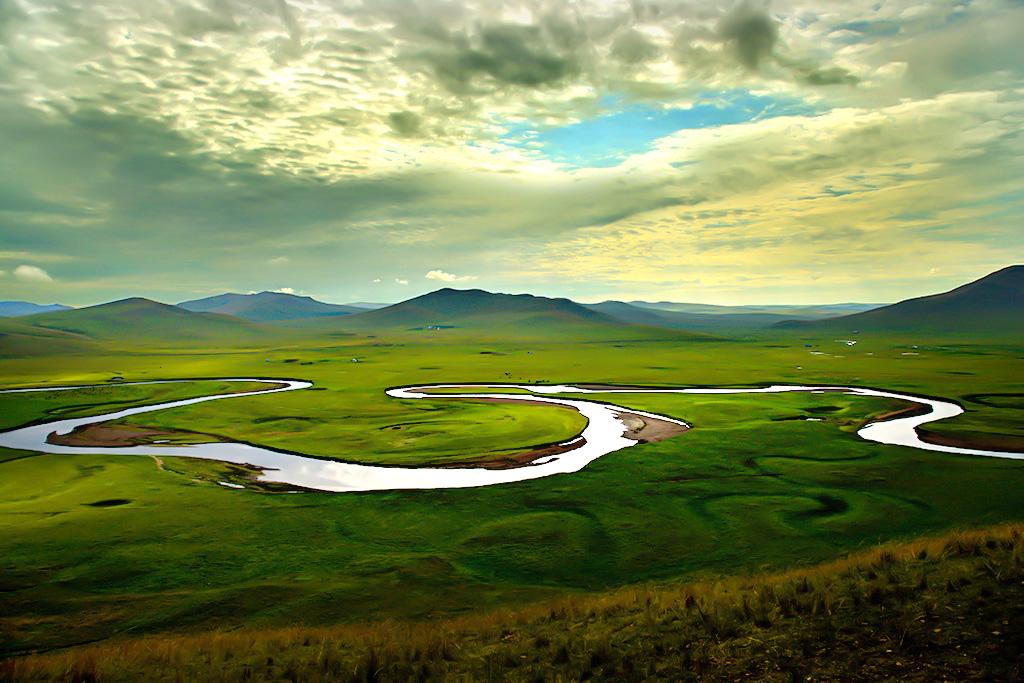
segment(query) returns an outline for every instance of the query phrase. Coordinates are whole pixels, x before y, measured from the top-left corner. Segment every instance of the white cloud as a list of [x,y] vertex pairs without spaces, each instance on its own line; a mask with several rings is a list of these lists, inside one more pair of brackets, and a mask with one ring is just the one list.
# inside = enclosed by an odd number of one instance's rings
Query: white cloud
[[[511,122],[569,123],[599,111],[608,93],[682,104],[710,87],[746,87],[752,77],[718,37],[717,29],[730,3],[669,3],[673,9],[643,9],[628,0],[544,0],[520,4],[516,11],[487,1],[394,3],[368,1],[292,3],[293,18],[282,25],[281,3],[151,3],[84,3],[81,10],[13,12],[5,31],[16,57],[4,62],[22,96],[37,108],[59,113],[78,101],[95,101],[116,92],[118,105],[138,117],[172,121],[176,132],[215,156],[249,155],[267,169],[323,174],[335,178],[416,168],[425,163],[503,170],[550,169],[558,165],[502,141],[503,126]],[[842,2],[825,21],[802,7],[778,7],[771,20],[779,23],[776,50],[788,63],[759,56],[764,71],[754,86],[795,89],[794,68],[806,77],[836,77],[830,59],[837,50],[823,40],[839,22],[875,12],[859,3]],[[848,68],[870,74],[881,58],[882,46],[867,54],[855,45],[843,53]],[[259,98],[245,88],[227,93],[218,80],[203,77],[209,67],[226,79],[259,83]],[[347,68],[343,77],[326,76],[350,59],[349,50],[362,55],[374,68]],[[177,87],[162,87],[167,73],[189,83],[189,97],[182,98]],[[75,46],[66,53],[49,48],[56,43]],[[183,46],[201,45],[202,60]],[[66,75],[80,63],[90,64],[70,78]],[[302,121],[302,126],[280,125],[280,121]],[[774,38],[756,49],[771,49]]]
[[288,287],[283,287],[276,290],[275,291],[279,293],[283,293],[287,294],[294,295],[298,293],[295,289]]
[[25,282],[42,283],[52,282],[53,278],[44,270],[35,266],[22,264],[16,267],[13,272],[15,277],[20,280]]
[[[661,139],[650,152],[634,156],[625,163],[638,174],[650,174],[660,164],[675,194],[669,206],[637,213],[610,224],[585,227],[536,249],[521,271],[522,258],[509,250],[508,271],[561,283],[564,272],[578,273],[625,290],[659,292],[658,297],[719,297],[720,302],[741,301],[754,287],[765,300],[801,300],[812,273],[822,272],[814,296],[835,299],[857,290],[865,297],[891,297],[882,284],[872,291],[867,283],[898,283],[891,273],[907,271],[906,262],[926,263],[914,270],[913,278],[938,275],[967,278],[1006,262],[1006,249],[1019,245],[1019,213],[995,214],[990,203],[1016,196],[1023,158],[1014,136],[1024,121],[1024,103],[998,93],[973,91],[878,108],[842,108],[812,117],[783,117],[709,129],[683,131]],[[679,287],[680,275],[702,278],[700,289]],[[760,274],[754,284],[738,278],[742,272]],[[982,229],[989,236],[985,241],[975,237]]]
[[477,276],[467,275],[457,275],[441,270],[431,270],[425,275],[426,279],[447,282],[463,282],[477,279]]
[[[16,148],[14,185],[28,187],[9,238],[38,231],[27,244],[44,245],[79,258],[82,286],[99,288],[111,243],[123,247],[117,236],[139,222],[132,189],[109,194],[107,178],[137,166],[99,153],[110,124],[145,132],[146,145],[124,144],[124,154],[174,153],[174,164],[157,170],[181,174],[182,195],[166,193],[166,202],[191,212],[186,240],[224,218],[217,245],[204,241],[201,269],[224,243],[253,249],[245,260],[278,268],[278,281],[301,266],[305,284],[315,276],[336,282],[335,254],[350,258],[352,278],[383,284],[372,270],[422,272],[423,263],[473,269],[511,283],[513,277],[541,278],[570,295],[589,280],[655,295],[704,264],[710,272],[703,292],[732,296],[738,274],[759,270],[787,276],[799,289],[808,270],[870,278],[892,271],[911,251],[928,253],[948,277],[970,246],[973,260],[990,263],[1022,248],[1019,202],[1013,199],[1024,160],[1019,132],[1024,96],[1017,38],[1024,9],[1005,0],[952,3],[774,0],[770,15],[741,14],[755,41],[744,49],[732,6],[761,7],[766,3],[655,3],[624,0],[536,0],[509,7],[482,0],[289,2],[289,21],[282,2],[236,3],[125,3],[22,0],[12,15],[0,17],[5,37],[0,63],[9,85],[0,100],[16,117],[4,109],[6,145]],[[727,121],[751,97],[777,100],[753,121],[661,132],[664,138],[615,147],[622,165],[589,167],[586,149],[575,167],[572,146],[552,142],[542,132],[642,106],[664,111],[716,102]],[[55,126],[45,143],[80,151],[97,183],[82,182],[72,168],[50,170],[43,160],[63,158],[11,124],[23,116],[32,135]],[[222,213],[206,219],[212,199],[205,169],[241,163],[260,174],[226,171]],[[0,250],[0,267],[53,262],[67,256]],[[425,279],[452,284],[472,277],[431,269]],[[153,225],[153,242],[177,238],[179,227]],[[1012,201],[988,209],[979,202],[1001,193]],[[841,84],[847,71],[862,80],[855,88]],[[187,283],[195,269],[169,276]],[[112,230],[70,229],[110,223]],[[253,87],[224,89],[225,81]]]
[[38,262],[63,262],[72,260],[72,257],[63,254],[22,251],[0,251],[0,259],[7,260],[32,260]]

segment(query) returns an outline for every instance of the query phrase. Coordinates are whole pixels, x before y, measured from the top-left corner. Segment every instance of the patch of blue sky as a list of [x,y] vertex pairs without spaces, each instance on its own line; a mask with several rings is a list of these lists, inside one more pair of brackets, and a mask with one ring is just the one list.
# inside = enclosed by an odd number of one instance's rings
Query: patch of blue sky
[[524,123],[514,125],[502,136],[505,144],[537,151],[548,159],[573,168],[614,167],[630,156],[647,151],[657,140],[682,130],[697,129],[749,122],[787,115],[813,115],[825,112],[824,107],[796,99],[754,94],[743,89],[718,93],[706,93],[699,95],[690,107],[663,108],[644,103],[628,103],[623,98],[609,97],[602,101],[602,110],[611,112],[567,125],[547,128]]

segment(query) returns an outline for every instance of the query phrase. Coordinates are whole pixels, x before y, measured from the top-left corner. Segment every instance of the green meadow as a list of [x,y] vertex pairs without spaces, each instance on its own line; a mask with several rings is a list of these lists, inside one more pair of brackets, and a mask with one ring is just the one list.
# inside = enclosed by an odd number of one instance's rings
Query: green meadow
[[[663,442],[638,445],[602,458],[578,473],[477,489],[329,494],[256,486],[245,468],[177,458],[107,454],[62,456],[0,450],[0,646],[6,655],[116,637],[249,626],[321,625],[386,618],[432,619],[637,584],[649,584],[808,565],[872,544],[951,529],[1023,519],[1024,462],[949,455],[867,443],[854,434],[865,421],[903,407],[899,402],[828,393],[736,396],[597,394],[593,398],[685,419],[695,428]],[[732,340],[645,333],[615,341],[475,340],[464,331],[420,333],[314,336],[268,348],[197,347],[179,351],[104,348],[74,355],[5,358],[0,379],[5,387],[105,383],[111,386],[72,391],[0,395],[2,427],[223,391],[226,377],[300,378],[314,382],[313,390],[222,400],[132,417],[129,423],[259,444],[315,456],[378,464],[436,464],[495,453],[515,453],[575,435],[584,425],[577,413],[561,408],[446,399],[396,400],[383,393],[390,386],[446,382],[601,383],[673,386],[746,386],[767,383],[858,385],[959,400],[967,414],[927,428],[957,439],[1023,444],[1024,347],[999,340],[932,341],[867,334],[852,348],[832,338],[783,333]],[[196,378],[188,384],[118,386],[119,381]],[[227,489],[220,481],[243,483],[245,490]]]
[[791,3],[766,0],[258,0],[0,0],[0,683],[145,681],[574,682],[901,680],[1024,680],[1024,0]]

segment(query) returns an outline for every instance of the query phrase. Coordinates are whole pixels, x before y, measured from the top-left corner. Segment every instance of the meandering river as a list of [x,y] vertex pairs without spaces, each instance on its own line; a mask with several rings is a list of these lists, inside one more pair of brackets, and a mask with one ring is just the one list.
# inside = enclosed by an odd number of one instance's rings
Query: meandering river
[[[636,416],[687,427],[683,420],[601,402],[558,396],[562,394],[766,394],[790,392],[836,392],[850,395],[904,400],[923,407],[919,413],[867,424],[857,434],[867,441],[946,453],[1016,459],[1024,459],[1024,453],[984,450],[941,445],[922,441],[916,431],[917,426],[962,414],[963,408],[950,401],[859,387],[773,385],[759,388],[651,388],[500,384],[487,385],[441,384],[390,388],[385,393],[394,399],[429,400],[483,399],[553,404],[575,409],[588,420],[581,434],[559,445],[562,452],[537,459],[528,464],[510,469],[375,466],[309,457],[243,443],[222,442],[187,445],[157,445],[102,447],[67,446],[48,442],[51,434],[66,435],[77,428],[146,413],[206,402],[308,389],[311,382],[260,378],[231,378],[217,381],[269,384],[265,389],[211,395],[125,409],[95,416],[57,420],[0,432],[0,447],[54,454],[83,454],[108,453],[198,458],[252,466],[260,470],[257,479],[312,490],[343,492],[477,487],[515,482],[578,471],[597,458],[636,445],[625,418]],[[110,385],[5,389],[1,393],[18,393],[64,391]],[[187,382],[196,380],[164,380],[159,381],[123,383],[115,386]],[[518,389],[527,393],[488,393],[488,389]],[[465,390],[458,393],[430,394],[431,389]]]

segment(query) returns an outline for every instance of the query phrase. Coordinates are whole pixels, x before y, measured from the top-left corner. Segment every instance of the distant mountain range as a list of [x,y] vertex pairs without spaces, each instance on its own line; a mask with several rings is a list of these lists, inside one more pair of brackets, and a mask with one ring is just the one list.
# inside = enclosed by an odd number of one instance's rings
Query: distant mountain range
[[847,303],[816,305],[742,305],[734,306],[688,303],[631,301],[629,304],[635,307],[694,314],[721,315],[748,315],[755,314],[773,316],[788,319],[833,317],[866,311],[886,305],[879,303]]
[[171,346],[196,343],[228,345],[251,342],[268,336],[266,331],[245,320],[226,315],[192,312],[178,307],[141,298],[130,298],[89,307],[39,314],[0,321],[0,351],[7,356],[18,350],[28,355],[53,351],[84,350],[98,342],[111,342],[121,345],[146,344],[152,346]]
[[477,289],[463,290],[444,288],[397,304],[351,316],[340,322],[347,329],[441,330],[450,328],[467,329],[490,335],[507,335],[534,337],[587,334],[614,336],[628,332],[632,335],[646,336],[647,332],[629,323],[564,298],[550,298],[524,294],[500,294]]
[[565,298],[549,298],[523,294],[516,295],[491,293],[480,289],[460,290],[445,288],[383,308],[361,313],[358,319],[365,324],[376,324],[390,327],[416,325],[444,325],[465,324],[479,318],[510,315],[549,318],[561,321],[613,322],[610,318]]
[[[722,331],[753,330],[766,328],[783,321],[791,320],[793,316],[776,313],[755,312],[761,307],[749,307],[751,311],[745,311],[745,307],[730,307],[706,306],[691,304],[672,304],[665,302],[657,304],[648,304],[641,302],[628,303],[617,301],[608,301],[597,304],[588,304],[588,308],[605,314],[624,322],[676,329],[699,331]],[[658,308],[663,305],[698,309],[720,309],[712,313]],[[816,310],[824,307],[807,307]],[[859,304],[853,306],[869,306]]]
[[7,317],[17,317],[49,312],[53,312],[66,310],[70,310],[71,307],[58,304],[43,305],[22,301],[0,301],[0,318]]
[[307,296],[301,296],[278,292],[263,291],[258,293],[250,294],[227,293],[205,298],[182,302],[178,306],[190,311],[216,313],[234,316],[256,322],[281,321],[315,317],[345,315],[363,312],[367,309],[353,306],[323,303]]
[[[9,317],[0,321],[0,356],[82,351],[101,343],[156,346],[198,344],[227,346],[285,338],[289,335],[348,334],[357,333],[466,331],[481,339],[546,338],[573,339],[676,338],[708,339],[710,335],[745,334],[759,330],[838,333],[861,331],[893,331],[1024,336],[1024,266],[1015,265],[944,293],[873,308],[871,304],[840,304],[829,306],[752,306],[730,307],[689,304],[608,301],[584,306],[568,299],[445,288],[389,306],[327,304],[308,297],[275,292],[246,295],[225,294],[171,306],[138,297],[74,310],[61,306],[39,306],[25,302],[6,302]],[[823,318],[827,314],[853,310],[852,314]],[[16,313],[40,309],[47,312]]]
[[869,311],[833,318],[810,321],[788,321],[777,324],[778,328],[814,330],[859,331],[896,331],[919,332],[1024,334],[1024,265],[1013,265],[944,293],[910,299]]

